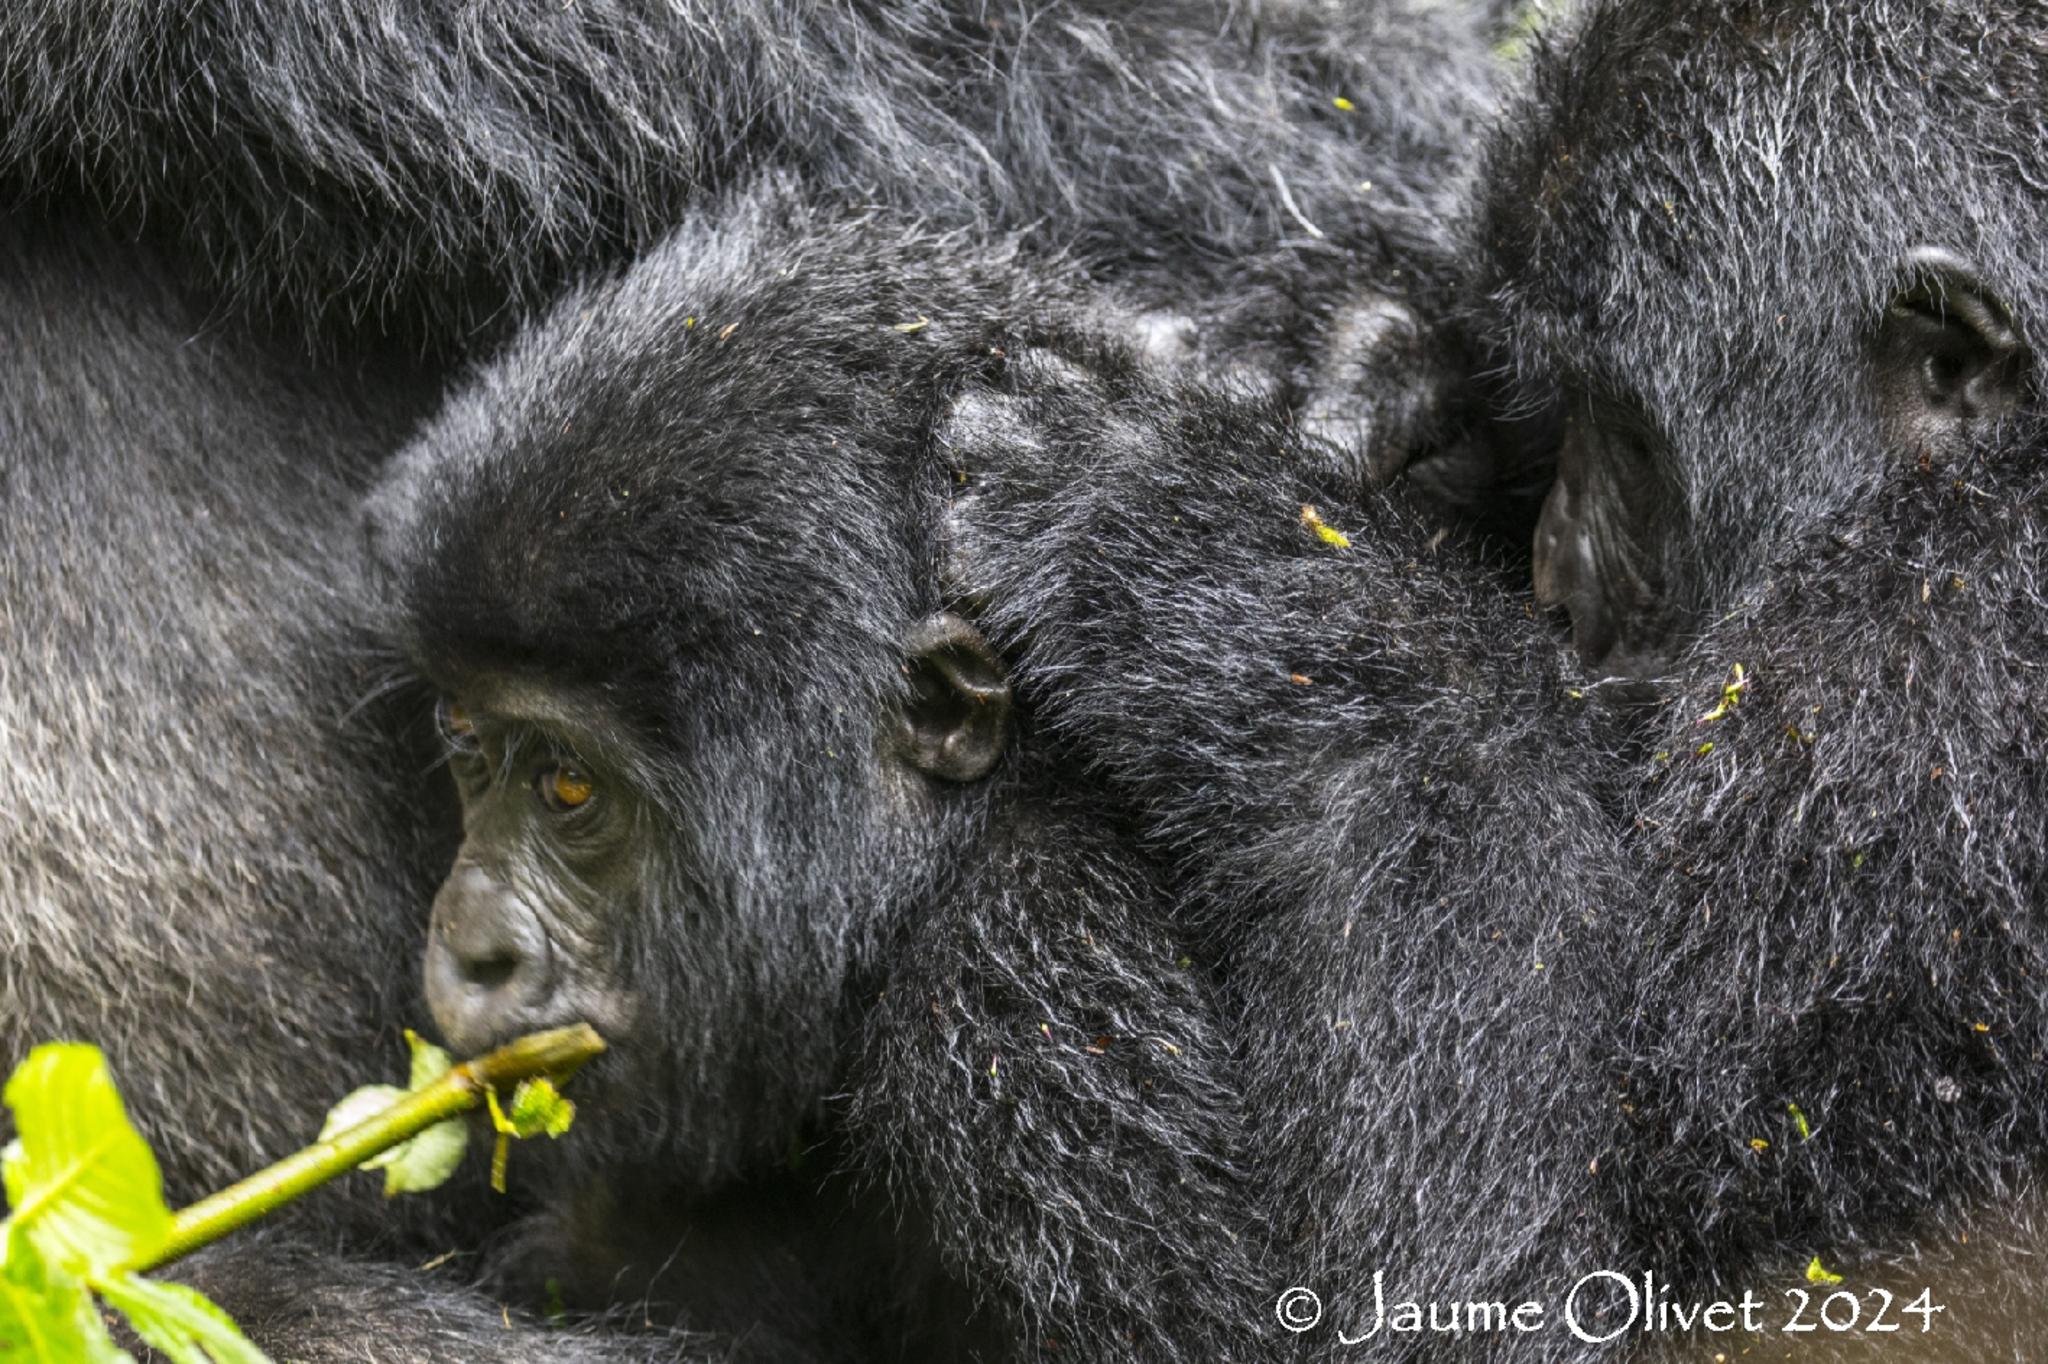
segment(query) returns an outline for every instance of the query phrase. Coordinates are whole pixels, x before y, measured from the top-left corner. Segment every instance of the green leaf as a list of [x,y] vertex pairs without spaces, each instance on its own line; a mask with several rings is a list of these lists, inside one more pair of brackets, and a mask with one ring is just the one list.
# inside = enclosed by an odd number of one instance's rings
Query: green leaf
[[459,1120],[450,1120],[425,1129],[416,1136],[389,1149],[364,1165],[365,1169],[385,1169],[385,1196],[431,1191],[447,1182],[459,1167],[466,1152],[469,1134],[466,1125]]
[[524,1139],[544,1134],[557,1139],[574,1123],[575,1105],[562,1097],[552,1082],[543,1076],[519,1082],[508,1110],[500,1104],[495,1089],[486,1090],[485,1097],[490,1121],[496,1134],[491,1167],[491,1186],[496,1192],[505,1193],[510,1139]]
[[[458,1118],[431,1127],[363,1162],[362,1170],[385,1170],[385,1196],[431,1191],[447,1182],[461,1163],[468,1141],[467,1126]],[[407,1091],[388,1085],[365,1086],[351,1093],[331,1109],[319,1135],[323,1141],[373,1117],[404,1098],[435,1083],[453,1067],[449,1054],[409,1029],[404,1034],[411,1052]]]
[[[458,1118],[435,1125],[363,1162],[362,1170],[385,1170],[385,1196],[424,1192],[444,1185],[460,1165],[468,1143],[468,1127]],[[386,1084],[361,1087],[332,1108],[319,1136],[324,1141],[374,1116],[407,1096],[407,1092]],[[419,1051],[415,1051],[414,1078],[420,1077]],[[423,1083],[432,1083],[437,1076],[429,1074]],[[424,1048],[443,1057],[438,1048]]]
[[408,1089],[416,1093],[438,1080],[452,1068],[452,1060],[446,1051],[428,1042],[408,1028],[404,1034],[411,1053]]
[[0,1224],[0,1244],[5,1246],[4,1263],[0,1263],[0,1358],[11,1364],[133,1364],[132,1357],[117,1347],[82,1281],[49,1267],[26,1237],[10,1222]]
[[84,1044],[51,1044],[35,1048],[7,1082],[3,1098],[14,1114],[19,1137],[0,1160],[17,1236],[25,1236],[48,1265],[73,1277],[90,1277],[153,1252],[168,1236],[172,1217],[163,1199],[160,1171],[150,1149],[130,1123],[99,1049]]
[[101,1296],[122,1312],[139,1337],[177,1364],[270,1364],[266,1356],[246,1339],[228,1316],[206,1298],[186,1285],[148,1280],[129,1274],[113,1274],[100,1279],[95,1285]]
[[575,1105],[561,1095],[551,1081],[544,1077],[521,1081],[515,1089],[508,1118],[512,1134],[521,1138],[530,1138],[544,1133],[551,1138],[558,1138],[568,1131],[574,1120]]
[[318,1136],[319,1140],[326,1141],[366,1121],[406,1097],[406,1091],[391,1085],[368,1085],[354,1090],[330,1109]]

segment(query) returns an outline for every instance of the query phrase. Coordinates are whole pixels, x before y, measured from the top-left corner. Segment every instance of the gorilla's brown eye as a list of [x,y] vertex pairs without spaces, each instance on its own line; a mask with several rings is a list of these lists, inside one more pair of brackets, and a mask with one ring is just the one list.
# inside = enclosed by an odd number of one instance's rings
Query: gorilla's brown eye
[[443,738],[455,749],[462,752],[474,752],[477,748],[475,726],[465,709],[452,699],[443,697],[439,702],[436,711],[436,724]]
[[594,782],[577,768],[564,764],[548,768],[539,773],[536,782],[536,790],[544,805],[553,813],[565,813],[584,807],[595,795]]

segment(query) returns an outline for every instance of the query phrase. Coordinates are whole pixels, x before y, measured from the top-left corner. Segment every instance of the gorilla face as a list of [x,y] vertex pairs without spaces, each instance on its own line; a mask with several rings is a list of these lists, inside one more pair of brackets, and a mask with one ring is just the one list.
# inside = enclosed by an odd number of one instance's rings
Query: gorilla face
[[[684,233],[623,278],[571,298],[446,411],[397,465],[372,505],[372,537],[396,613],[393,630],[433,689],[463,808],[465,840],[435,903],[425,972],[434,1015],[453,1046],[467,1052],[533,1029],[586,1018],[615,1044],[582,1093],[594,1110],[633,1110],[610,1134],[639,1156],[718,1178],[765,1151],[779,1157],[833,1088],[872,992],[877,943],[975,853],[988,783],[1009,741],[1010,693],[1001,663],[971,625],[939,608],[933,535],[946,477],[923,427],[935,377],[984,368],[997,350],[960,316],[982,317],[978,265],[920,276],[884,241],[813,224],[793,232],[757,203],[710,229]],[[949,320],[906,334],[897,322],[944,308]]]
[[502,688],[488,700],[442,701],[437,714],[462,800],[466,836],[461,853],[435,900],[426,964],[427,999],[449,1044],[465,1053],[479,1052],[513,1035],[581,1018],[621,1041],[633,1031],[636,1011],[630,985],[604,966],[613,921],[631,917],[641,889],[660,875],[648,828],[652,814],[616,758],[591,756],[610,753],[597,730],[578,723],[588,707],[565,707],[551,716],[544,692],[522,707],[516,688]]
[[[661,753],[607,714],[603,700],[482,675],[471,676],[462,699],[444,698],[436,713],[463,804],[465,842],[434,903],[426,967],[428,999],[445,1037],[462,1053],[479,1052],[516,1035],[583,1019],[624,1044],[642,1035],[660,1036],[660,1020],[644,1018],[632,963],[621,958],[624,927],[639,922],[697,922],[734,909],[704,902],[703,890],[674,855],[693,840],[687,811],[671,811],[656,792],[677,787],[676,755]],[[974,628],[952,613],[936,613],[909,631],[903,668],[912,695],[890,710],[868,745],[886,765],[957,783],[971,783],[992,772],[1006,745],[1011,694],[1000,663]],[[778,738],[770,721],[761,736],[765,749]]]

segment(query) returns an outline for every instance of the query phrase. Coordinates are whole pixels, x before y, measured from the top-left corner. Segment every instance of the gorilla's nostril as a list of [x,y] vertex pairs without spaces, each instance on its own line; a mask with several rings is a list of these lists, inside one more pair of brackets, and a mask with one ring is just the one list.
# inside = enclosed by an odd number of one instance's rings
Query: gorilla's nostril
[[475,867],[462,867],[450,876],[435,904],[425,967],[428,1003],[449,1044],[464,1052],[478,1052],[546,1021],[555,989],[553,953],[539,916],[509,885]]
[[496,990],[508,984],[519,971],[523,963],[521,958],[508,952],[502,952],[492,956],[464,961],[462,968],[466,980],[471,984],[484,990]]

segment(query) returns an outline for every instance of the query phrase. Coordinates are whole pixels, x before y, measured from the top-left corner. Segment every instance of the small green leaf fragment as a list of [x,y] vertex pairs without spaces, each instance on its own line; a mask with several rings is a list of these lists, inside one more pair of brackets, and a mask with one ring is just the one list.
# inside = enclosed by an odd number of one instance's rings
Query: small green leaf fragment
[[512,1134],[523,1139],[543,1134],[557,1139],[569,1129],[575,1118],[575,1104],[562,1096],[552,1082],[544,1076],[520,1081],[514,1092],[509,1115]]
[[1751,680],[1744,664],[1738,662],[1733,665],[1730,681],[1724,685],[1717,705],[1709,712],[1696,722],[1703,725],[1717,722],[1724,719],[1739,706]]
[[1794,1122],[1797,1131],[1802,1141],[1809,1140],[1811,1136],[1811,1128],[1807,1118],[1797,1103],[1787,1103],[1787,1109]]
[[271,1364],[267,1357],[245,1337],[226,1314],[203,1295],[185,1285],[144,1279],[130,1274],[112,1274],[96,1281],[95,1287],[110,1305],[120,1310],[139,1336],[175,1364]]
[[1301,523],[1314,533],[1322,543],[1341,549],[1350,549],[1352,541],[1345,533],[1327,524],[1321,517],[1316,507],[1312,505],[1303,505],[1300,514]]
[[50,1268],[82,1278],[149,1255],[168,1237],[172,1217],[163,1199],[160,1171],[151,1151],[130,1122],[99,1048],[84,1044],[49,1044],[35,1048],[7,1081],[3,1098],[13,1112],[19,1137],[0,1158],[0,1165],[16,1234],[27,1238]]

